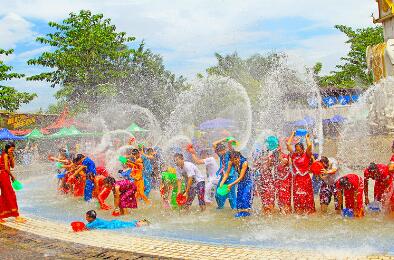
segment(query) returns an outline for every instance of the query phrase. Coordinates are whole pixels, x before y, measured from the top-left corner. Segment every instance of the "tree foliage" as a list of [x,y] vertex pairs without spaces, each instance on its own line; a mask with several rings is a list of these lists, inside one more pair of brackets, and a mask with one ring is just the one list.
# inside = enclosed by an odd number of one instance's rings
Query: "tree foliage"
[[119,89],[116,99],[120,102],[124,102],[125,100],[130,103],[139,105],[148,109],[153,112],[159,121],[164,122],[168,117],[170,113],[175,107],[175,101],[178,94],[187,88],[184,77],[177,77],[172,73],[170,71],[166,70],[161,56],[153,53],[149,49],[143,51],[143,55],[134,60],[130,61],[125,71],[124,77],[119,78],[116,80],[114,85]]
[[337,70],[332,72],[327,76],[320,77],[319,80],[320,85],[324,87],[329,86],[333,86],[343,88],[351,88],[356,86],[366,87],[372,84],[373,82],[372,74],[368,72],[365,54],[366,54],[366,48],[369,46],[375,45],[384,41],[383,32],[383,28],[380,26],[363,28],[354,30],[353,28],[343,25],[337,25],[334,27],[344,33],[348,38],[346,43],[350,45],[350,49],[347,55],[340,59],[344,62],[336,66]]
[[245,87],[247,93],[253,104],[256,104],[261,90],[261,86],[266,78],[267,74],[275,68],[279,66],[285,55],[278,53],[272,53],[266,56],[258,54],[253,55],[249,58],[243,59],[236,53],[224,56],[216,53],[217,65],[211,67],[206,70],[209,75],[218,75],[226,77],[230,77]]
[[56,94],[56,97],[74,107],[86,108],[93,105],[102,98],[115,95],[117,90],[112,83],[115,79],[121,77],[124,72],[124,67],[132,60],[141,55],[142,44],[136,49],[130,48],[126,45],[136,39],[133,37],[128,37],[125,32],[117,32],[116,27],[112,24],[110,19],[104,19],[103,14],[93,14],[89,11],[82,10],[77,14],[72,12],[68,18],[59,23],[53,22],[49,22],[49,26],[53,28],[55,32],[49,33],[43,37],[38,37],[36,40],[41,43],[51,46],[53,51],[44,52],[37,58],[29,60],[27,64],[34,65],[40,65],[53,70],[29,77],[28,80],[43,80],[51,83],[52,87],[60,84],[61,88]]
[[[35,93],[31,94],[26,92],[19,92],[14,88],[9,86],[5,86],[0,83],[0,108],[12,112],[18,110],[22,104],[26,104],[33,100],[37,95]],[[7,66],[4,62],[0,60],[0,82],[3,81],[24,77],[24,74],[14,73],[16,72],[11,72],[12,68],[11,66]],[[0,49],[0,55],[9,55],[13,53],[13,49],[7,50]]]

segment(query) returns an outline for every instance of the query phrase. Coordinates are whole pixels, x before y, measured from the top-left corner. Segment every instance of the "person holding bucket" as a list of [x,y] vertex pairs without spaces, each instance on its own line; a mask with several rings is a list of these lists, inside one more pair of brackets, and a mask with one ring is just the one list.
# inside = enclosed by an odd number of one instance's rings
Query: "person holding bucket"
[[223,187],[227,180],[228,179],[231,167],[233,167],[238,174],[238,178],[232,182],[228,184],[227,189],[229,190],[237,184],[237,209],[238,213],[234,215],[237,218],[250,216],[250,211],[252,207],[253,191],[253,180],[252,173],[248,165],[247,159],[238,151],[232,151],[230,155],[230,162],[227,170],[220,184],[220,187]]
[[[230,160],[230,151],[227,151],[226,147],[223,142],[225,142],[226,139],[215,142],[213,145],[214,150],[219,157],[219,169],[216,174],[219,178],[218,184],[220,184],[229,166]],[[219,189],[220,185],[217,186],[216,194],[215,198],[219,209],[223,209],[227,198],[228,198],[231,209],[236,209],[236,187],[232,186],[228,193],[226,188],[222,193]],[[237,178],[236,173],[234,167],[230,167],[229,174],[226,182],[224,182],[224,185],[228,185],[230,183],[234,182]]]
[[292,162],[293,176],[294,174],[293,183],[293,197],[294,209],[295,213],[300,214],[309,214],[315,212],[314,196],[312,182],[309,168],[311,163],[312,157],[312,143],[309,134],[305,134],[305,139],[307,147],[305,148],[303,143],[299,142],[293,148],[292,143],[293,139],[296,133],[294,131],[289,138],[287,144],[287,148],[290,153],[290,157]]
[[[178,197],[181,193],[185,198],[186,202],[183,208],[187,209],[191,206],[194,200],[196,195],[198,196],[199,205],[202,212],[206,209],[205,198],[205,177],[200,171],[195,164],[185,161],[183,155],[177,152],[174,156],[174,160],[177,167],[176,169],[177,183],[177,189]],[[186,186],[185,190],[182,194],[182,181],[185,180]]]
[[320,188],[320,193],[319,195],[320,199],[321,213],[327,213],[328,207],[333,196],[334,200],[335,210],[338,210],[338,205],[335,186],[335,182],[339,177],[339,173],[338,169],[337,162],[334,158],[328,158],[323,155],[319,161],[320,161],[323,167],[318,176],[322,179],[322,184]]
[[19,213],[16,195],[13,186],[16,186],[11,184],[11,179],[13,183],[19,183],[11,172],[11,168],[14,168],[15,164],[14,151],[15,147],[15,143],[9,143],[5,145],[5,146],[0,158],[0,218],[0,222],[4,222],[4,218],[15,217],[16,222],[24,223],[23,222],[27,221],[19,215]]

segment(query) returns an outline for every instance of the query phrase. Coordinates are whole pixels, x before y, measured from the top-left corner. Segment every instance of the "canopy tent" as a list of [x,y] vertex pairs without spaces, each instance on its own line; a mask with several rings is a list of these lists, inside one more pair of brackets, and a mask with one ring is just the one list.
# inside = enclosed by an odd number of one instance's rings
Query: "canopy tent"
[[336,115],[329,120],[333,123],[342,123],[347,119],[340,115]]
[[25,135],[26,138],[30,140],[31,139],[39,139],[44,138],[44,135],[39,129],[35,128],[37,129],[33,129],[29,134]]
[[232,119],[217,118],[215,119],[206,121],[200,124],[199,127],[200,130],[216,129],[227,128],[234,128],[236,125],[235,121],[231,120]]
[[136,132],[145,132],[150,131],[139,126],[135,123],[133,123],[127,128],[126,129],[126,130],[133,133]]
[[24,136],[29,134],[29,132],[30,134],[32,130],[30,129],[25,129],[21,130],[9,130],[13,135],[20,136]]
[[49,136],[51,138],[55,138],[72,137],[77,137],[82,135],[82,134],[75,126],[71,126],[70,128],[65,127],[60,129],[59,131]]
[[24,140],[25,138],[26,137],[17,136],[13,135],[8,129],[4,128],[0,129],[0,139],[1,141],[10,140]]
[[84,125],[77,121],[72,118],[70,118],[68,109],[66,107],[64,110],[56,120],[51,124],[43,129],[44,130],[50,130],[59,129],[67,127],[71,127],[75,125],[76,125],[79,127],[85,127]]

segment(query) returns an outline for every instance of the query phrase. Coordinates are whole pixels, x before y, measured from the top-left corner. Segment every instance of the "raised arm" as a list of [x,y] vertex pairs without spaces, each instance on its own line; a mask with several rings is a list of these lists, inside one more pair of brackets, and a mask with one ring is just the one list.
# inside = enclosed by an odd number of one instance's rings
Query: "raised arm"
[[196,153],[194,149],[190,150],[190,152],[192,156],[192,158],[195,164],[205,164],[204,160],[198,157],[197,157]]
[[294,138],[295,132],[293,131],[288,140],[286,144],[287,148],[287,150],[290,152],[288,153],[293,153],[294,151],[292,144]]
[[213,142],[212,146],[213,144],[213,149],[215,150],[217,145],[220,143],[227,141],[226,140],[226,138],[225,138],[218,140]]
[[307,134],[306,135],[306,143],[307,145],[306,149],[306,153],[308,156],[312,156],[312,142],[311,142],[309,133]]
[[364,173],[364,192],[365,200],[364,200],[366,205],[370,204],[369,203],[368,185],[368,179]]
[[232,163],[233,162],[229,161],[228,164],[226,171],[223,176],[223,178],[220,184],[220,187],[224,185],[224,184],[228,178],[232,167]]

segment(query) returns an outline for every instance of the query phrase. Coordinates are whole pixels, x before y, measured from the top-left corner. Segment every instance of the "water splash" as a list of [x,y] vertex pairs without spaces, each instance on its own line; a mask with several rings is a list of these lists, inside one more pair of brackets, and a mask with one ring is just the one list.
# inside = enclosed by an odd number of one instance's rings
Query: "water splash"
[[[183,136],[189,139],[198,138],[195,133],[202,131],[202,137],[209,139],[211,143],[215,137],[217,139],[232,135],[240,142],[238,149],[243,149],[248,143],[250,137],[252,122],[252,111],[249,98],[243,86],[231,79],[217,76],[209,76],[209,77],[193,81],[189,90],[181,93],[177,101],[177,105],[175,109],[171,114],[165,133],[166,139],[170,140],[175,136]],[[215,119],[219,120],[224,119],[228,124],[221,127],[220,125],[209,127],[201,127],[202,123]],[[169,145],[164,142],[165,146]]]
[[359,169],[366,167],[371,162],[382,163],[386,164],[390,158],[390,149],[393,138],[394,126],[394,94],[394,78],[387,78],[372,86],[361,96],[359,101],[350,107],[346,116],[347,120],[339,138],[338,156],[341,160],[341,163],[348,168]]

